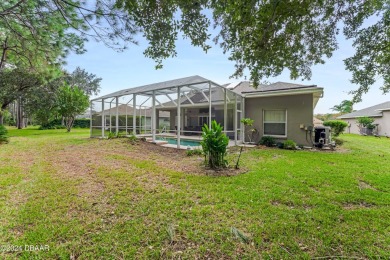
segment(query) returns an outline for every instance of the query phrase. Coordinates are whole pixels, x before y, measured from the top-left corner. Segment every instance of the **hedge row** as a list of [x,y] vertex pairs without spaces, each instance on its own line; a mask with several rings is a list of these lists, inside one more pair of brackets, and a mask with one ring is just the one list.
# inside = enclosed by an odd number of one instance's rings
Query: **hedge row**
[[[62,125],[62,120],[60,119],[55,119],[46,124],[40,126],[42,127],[38,128],[42,130],[47,129],[62,129],[66,127]],[[90,119],[76,119],[73,126],[75,128],[90,128]]]

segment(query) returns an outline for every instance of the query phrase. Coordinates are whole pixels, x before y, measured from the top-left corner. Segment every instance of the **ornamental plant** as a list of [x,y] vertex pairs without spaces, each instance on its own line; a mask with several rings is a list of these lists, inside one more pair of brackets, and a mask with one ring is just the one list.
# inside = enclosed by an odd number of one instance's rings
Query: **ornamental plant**
[[329,120],[322,123],[324,124],[322,125],[331,127],[331,131],[334,137],[336,137],[343,133],[345,129],[348,125],[349,124],[344,121],[340,120]]
[[250,118],[243,118],[239,121],[242,123],[243,123],[245,128],[251,127],[248,131],[247,129],[249,141],[251,143],[253,142],[255,138],[258,133],[258,130],[256,128],[252,127],[254,122],[254,120]]
[[211,128],[209,128],[206,123],[202,128],[202,139],[201,144],[202,148],[205,158],[205,165],[213,169],[219,168],[227,166],[227,162],[225,159],[226,152],[229,141],[229,139],[222,131],[223,127],[214,120],[213,120],[211,124]]

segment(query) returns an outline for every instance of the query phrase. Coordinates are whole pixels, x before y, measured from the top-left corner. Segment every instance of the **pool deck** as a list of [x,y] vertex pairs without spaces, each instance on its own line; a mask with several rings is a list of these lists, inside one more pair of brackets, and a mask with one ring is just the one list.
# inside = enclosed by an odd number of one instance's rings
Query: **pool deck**
[[[157,145],[164,147],[174,148],[178,149],[176,144],[170,144],[166,141],[162,140],[157,140],[154,142],[152,140],[151,134],[143,134],[141,135],[137,135],[137,138],[146,138],[147,143],[148,142],[155,143]],[[192,136],[182,135],[180,136],[181,140],[189,140],[200,141],[202,140],[201,136]],[[180,145],[180,149],[186,150],[201,149],[201,146],[192,146]],[[174,134],[165,133],[163,134],[159,134],[155,136],[162,137],[175,138],[178,136]],[[234,140],[229,140],[229,142],[228,146],[230,147],[235,146]]]

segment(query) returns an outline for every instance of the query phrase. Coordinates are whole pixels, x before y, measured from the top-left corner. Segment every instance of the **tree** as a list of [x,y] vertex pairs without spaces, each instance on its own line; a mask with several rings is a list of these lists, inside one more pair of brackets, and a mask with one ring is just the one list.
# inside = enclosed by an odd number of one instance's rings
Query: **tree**
[[[206,52],[210,47],[207,41],[212,37],[208,30],[212,20],[205,14],[211,11],[216,35],[214,42],[222,47],[223,51],[229,55],[229,59],[236,62],[234,76],[239,77],[248,69],[256,87],[263,78],[279,76],[285,69],[289,70],[291,79],[311,79],[311,66],[324,63],[326,58],[330,58],[338,47],[337,36],[341,30],[345,37],[354,41],[356,52],[354,56],[345,60],[346,68],[353,73],[352,82],[359,86],[354,93],[354,102],[360,101],[362,93],[366,92],[378,76],[384,79],[383,91],[388,92],[390,88],[390,51],[389,36],[390,8],[387,0],[338,0],[322,1],[302,0],[282,1],[278,0],[262,1],[209,1],[205,0],[195,1],[180,0],[160,1],[117,0],[117,6],[126,10],[139,26],[143,29],[143,34],[151,45],[145,50],[145,55],[157,60],[157,67],[161,67],[162,59],[176,55],[175,42],[179,34],[190,39],[194,46],[201,46]],[[376,20],[371,26],[363,23],[373,16]]]
[[[344,61],[347,69],[352,72],[352,78],[351,82],[360,85],[358,89],[351,92],[354,96],[353,102],[360,102],[363,93],[367,93],[370,87],[381,77],[385,81],[381,89],[384,93],[388,93],[390,90],[390,49],[390,2],[383,0],[371,0],[366,3],[350,22],[351,26],[344,30],[346,37],[350,39],[354,39],[353,45],[356,49],[356,53],[352,57],[348,58]],[[378,17],[378,21],[370,26],[362,26],[364,19],[369,17],[370,15],[374,15]]]
[[100,84],[101,78],[97,78],[96,75],[87,72],[81,68],[77,68],[71,75],[64,70],[63,75],[59,75],[54,79],[52,75],[39,72],[33,72],[20,68],[12,70],[8,69],[0,71],[0,123],[4,115],[5,109],[12,103],[17,101],[22,105],[23,109],[20,113],[33,118],[38,124],[46,124],[51,120],[58,116],[57,105],[57,95],[60,87],[67,83],[71,87],[77,87],[79,83],[83,87],[79,87],[86,95],[98,94],[100,90]]
[[[41,74],[20,68],[15,69],[11,70],[10,69],[0,70],[0,110],[2,111],[6,109],[9,104],[18,100],[22,100],[24,96],[27,91],[33,88],[41,85],[44,81],[44,76]],[[4,124],[3,123],[3,114],[4,113],[0,112],[0,125]],[[20,105],[20,102],[17,103]],[[17,125],[21,126],[20,124]]]
[[[390,65],[389,36],[390,10],[388,0],[335,0],[323,1],[301,0],[283,1],[279,0],[261,1],[216,1],[206,0],[194,1],[182,0],[160,1],[125,0],[101,0],[87,1],[65,0],[14,0],[0,2],[0,36],[2,52],[0,66],[7,59],[13,64],[23,62],[31,65],[42,64],[48,66],[58,64],[69,51],[85,52],[83,44],[89,37],[102,41],[108,46],[121,49],[121,40],[134,43],[133,34],[141,30],[149,45],[143,54],[157,61],[156,68],[161,68],[163,59],[176,56],[175,42],[180,35],[191,40],[192,44],[206,51],[210,48],[209,41],[212,37],[209,28],[212,22],[215,30],[214,42],[222,47],[223,51],[229,55],[229,59],[235,62],[235,70],[232,76],[239,77],[248,69],[256,87],[263,79],[280,75],[285,69],[289,69],[291,79],[311,79],[311,66],[324,63],[338,47],[337,36],[341,31],[347,39],[353,40],[356,51],[355,55],[345,60],[346,68],[352,72],[352,83],[357,84],[359,89],[352,91],[354,103],[361,100],[361,96],[380,77],[384,78],[383,92],[390,92]],[[374,22],[367,25],[366,21],[375,16]]]
[[336,111],[342,114],[351,113],[353,110],[353,102],[348,100],[343,100],[339,105],[335,105],[335,106],[331,108],[334,111]]
[[89,96],[93,95],[97,95],[100,91],[100,83],[102,79],[103,78],[98,78],[95,74],[89,73],[79,67],[77,67],[71,74],[65,73],[64,79],[67,84],[72,87],[76,86],[82,90]]
[[58,79],[53,79],[41,85],[28,90],[24,95],[24,108],[25,112],[33,118],[35,122],[41,125],[48,124],[50,120],[54,119],[58,115],[57,102],[57,95],[59,90],[64,84],[63,78],[56,78]]
[[59,65],[70,50],[79,53],[84,53],[84,42],[91,38],[103,42],[106,46],[120,50],[125,48],[124,44],[131,42],[135,43],[133,36],[137,29],[129,15],[116,7],[114,1],[104,0],[87,1],[65,0],[12,0],[10,1],[0,1],[0,70],[6,61],[12,64],[21,64],[36,68]]
[[82,90],[77,87],[72,87],[65,85],[59,91],[57,97],[57,102],[58,110],[59,114],[63,116],[65,119],[67,131],[70,132],[74,122],[76,116],[84,112],[88,108],[89,104],[89,100],[88,96]]

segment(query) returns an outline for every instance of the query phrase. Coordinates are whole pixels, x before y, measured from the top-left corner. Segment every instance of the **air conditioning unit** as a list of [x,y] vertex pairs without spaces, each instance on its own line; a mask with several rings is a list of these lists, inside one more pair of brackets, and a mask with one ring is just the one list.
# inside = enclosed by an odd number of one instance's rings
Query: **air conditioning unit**
[[314,128],[314,145],[317,147],[322,148],[322,147],[331,145],[331,128],[326,126],[317,126],[315,127]]

